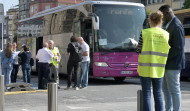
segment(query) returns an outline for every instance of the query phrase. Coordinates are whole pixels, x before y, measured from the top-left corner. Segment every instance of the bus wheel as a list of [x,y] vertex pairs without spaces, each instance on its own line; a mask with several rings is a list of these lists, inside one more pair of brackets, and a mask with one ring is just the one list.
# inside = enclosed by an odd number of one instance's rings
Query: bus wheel
[[123,82],[124,81],[126,77],[114,77],[115,81],[118,82]]

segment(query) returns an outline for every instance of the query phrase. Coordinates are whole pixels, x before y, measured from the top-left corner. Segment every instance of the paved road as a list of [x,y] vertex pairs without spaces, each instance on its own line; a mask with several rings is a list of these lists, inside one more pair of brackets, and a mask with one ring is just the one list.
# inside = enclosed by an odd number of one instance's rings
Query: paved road
[[[63,90],[66,86],[66,82],[64,78],[62,78],[61,81],[61,88],[58,92],[58,111],[137,111],[137,90],[140,89],[140,83],[139,78],[129,78],[125,80],[125,82],[118,84],[120,83],[114,83],[116,82],[112,79],[90,79],[89,85],[87,89],[82,89],[77,91],[73,89],[69,90]],[[42,92],[38,93],[19,94],[15,95],[6,95],[5,98],[5,111],[47,111],[47,92]],[[190,107],[189,102],[190,104],[190,81],[186,81],[181,83],[182,95],[183,100],[182,101],[182,111],[189,111]],[[33,76],[32,79],[33,82],[36,82],[37,80],[35,76]]]

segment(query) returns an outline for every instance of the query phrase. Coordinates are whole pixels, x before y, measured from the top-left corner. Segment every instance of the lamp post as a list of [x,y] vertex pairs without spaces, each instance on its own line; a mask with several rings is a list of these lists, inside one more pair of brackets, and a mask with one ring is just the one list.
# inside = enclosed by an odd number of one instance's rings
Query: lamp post
[[3,4],[0,4],[0,22],[2,26],[2,30],[0,31],[2,31],[1,35],[2,33],[2,39],[1,37],[2,41],[2,49],[0,50],[3,50],[3,30],[4,16],[4,8]]

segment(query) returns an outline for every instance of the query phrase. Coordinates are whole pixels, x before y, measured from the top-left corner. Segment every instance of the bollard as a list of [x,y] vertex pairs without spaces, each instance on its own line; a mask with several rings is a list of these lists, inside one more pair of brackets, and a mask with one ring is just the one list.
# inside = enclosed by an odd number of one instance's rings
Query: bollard
[[137,93],[137,111],[143,111],[143,104],[142,101],[143,103],[142,98],[143,100],[142,95],[142,90],[138,90]]
[[[139,89],[137,92],[137,111],[143,111],[143,103],[142,90]],[[151,111],[155,111],[154,106],[154,102],[153,93],[152,92],[153,92],[151,87],[151,110]]]
[[57,111],[57,83],[48,83],[48,111]]
[[0,111],[4,111],[4,75],[0,75]]

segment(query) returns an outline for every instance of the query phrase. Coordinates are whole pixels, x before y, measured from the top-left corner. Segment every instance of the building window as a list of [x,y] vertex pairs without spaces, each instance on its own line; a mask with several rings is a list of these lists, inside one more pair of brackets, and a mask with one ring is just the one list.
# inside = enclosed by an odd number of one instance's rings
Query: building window
[[148,4],[152,4],[157,2],[157,0],[148,0]]
[[8,28],[10,30],[12,30],[12,25],[9,25]]
[[23,8],[23,10],[26,10],[26,5],[24,3]]
[[45,8],[45,10],[50,9],[50,5],[46,5]]
[[26,18],[26,15],[23,15],[23,18]]
[[4,39],[4,44],[7,44],[7,39]]
[[36,4],[34,8],[35,11],[33,12],[37,13],[38,12],[38,8]]
[[7,30],[4,30],[4,36],[6,34]]
[[31,14],[33,14],[33,6],[31,6],[30,11]]

